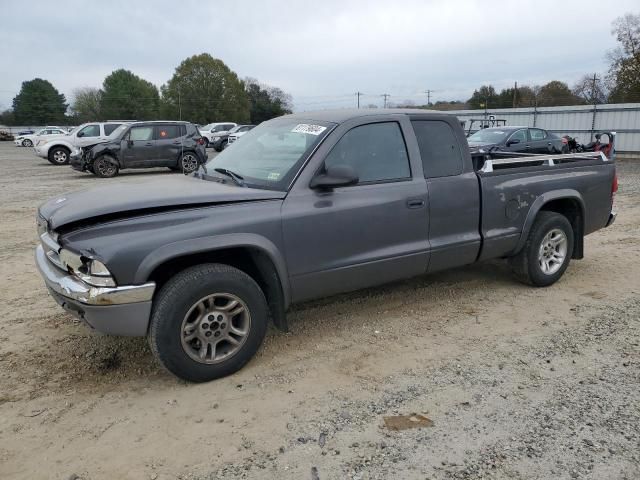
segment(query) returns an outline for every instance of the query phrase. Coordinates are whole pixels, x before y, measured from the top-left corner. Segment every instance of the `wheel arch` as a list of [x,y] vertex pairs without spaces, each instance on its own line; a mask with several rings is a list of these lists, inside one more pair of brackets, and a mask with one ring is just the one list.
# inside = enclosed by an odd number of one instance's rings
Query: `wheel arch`
[[242,270],[254,279],[262,289],[267,299],[274,324],[286,332],[287,326],[285,313],[290,303],[290,293],[286,265],[276,246],[266,238],[251,234],[243,234],[202,238],[177,242],[161,247],[145,257],[136,271],[133,283],[138,284],[153,281],[157,283],[156,292],[170,278],[178,272],[195,265],[206,263],[223,263]]
[[584,255],[584,233],[585,211],[584,201],[581,195],[577,190],[565,189],[545,193],[537,198],[532,205],[526,218],[521,235],[514,253],[518,253],[524,246],[534,222],[540,211],[551,211],[564,215],[571,223],[574,234],[574,245],[572,259],[581,259]]

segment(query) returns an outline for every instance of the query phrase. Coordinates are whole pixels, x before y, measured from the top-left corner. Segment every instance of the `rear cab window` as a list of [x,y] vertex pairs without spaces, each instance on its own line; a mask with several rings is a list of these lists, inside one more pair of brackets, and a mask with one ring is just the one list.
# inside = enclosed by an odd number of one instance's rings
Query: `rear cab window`
[[463,157],[461,147],[453,129],[448,123],[440,120],[412,120],[411,122],[415,133],[419,148],[422,161],[424,174],[425,178],[433,178],[460,175],[463,170]]
[[155,138],[159,140],[164,140],[175,139],[180,137],[184,135],[184,126],[176,124],[169,124],[165,125],[160,125],[156,126],[156,134]]
[[122,125],[123,124],[111,123],[109,124],[105,124],[103,128],[104,128],[105,137],[106,136],[110,136],[118,127]]

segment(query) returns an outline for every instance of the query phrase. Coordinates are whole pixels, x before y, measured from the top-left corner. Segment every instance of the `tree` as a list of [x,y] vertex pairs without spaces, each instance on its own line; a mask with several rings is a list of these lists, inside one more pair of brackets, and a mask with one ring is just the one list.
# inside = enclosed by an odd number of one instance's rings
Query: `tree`
[[159,111],[159,94],[156,86],[127,70],[120,69],[113,72],[104,79],[103,86],[100,96],[99,112],[102,119],[150,120],[157,119]]
[[9,110],[11,109],[3,111],[0,115],[0,125],[4,125],[11,126],[16,124],[15,119],[15,117],[12,110]]
[[466,102],[469,104],[470,109],[497,108],[498,102],[498,96],[496,92],[494,87],[490,85],[482,85],[479,90],[474,90],[472,97]]
[[172,118],[183,118],[195,123],[204,124],[216,121],[231,121],[239,123],[247,123],[250,118],[250,110],[249,99],[243,84],[235,73],[220,60],[213,58],[210,54],[203,53],[186,59],[177,67],[173,76],[166,85],[162,86],[163,112]]
[[68,106],[64,95],[58,92],[56,88],[47,80],[37,78],[30,81],[23,82],[21,89],[17,96],[13,100],[13,112],[16,124],[31,125],[42,125],[62,123],[65,119],[65,113]]
[[73,99],[71,107],[72,113],[78,123],[83,123],[92,121],[103,120],[101,113],[101,101],[102,93],[99,89],[91,87],[82,87],[80,88],[76,88],[72,93]]
[[593,75],[584,75],[574,86],[572,90],[573,94],[581,99],[588,104],[601,104],[606,102],[607,98],[607,94],[604,81],[596,76],[595,83]]
[[554,106],[573,105],[578,103],[582,103],[580,98],[573,94],[566,83],[557,80],[553,80],[540,88],[537,97],[537,106]]
[[260,84],[256,79],[250,78],[244,80],[245,89],[249,100],[250,110],[250,121],[254,124],[258,124],[269,119],[289,113],[291,113],[291,97],[280,89]]
[[617,103],[626,102],[636,102],[640,100],[640,14],[636,15],[628,13],[616,19],[612,25],[612,33],[621,45],[609,54],[611,63],[607,80],[611,88],[609,101]]

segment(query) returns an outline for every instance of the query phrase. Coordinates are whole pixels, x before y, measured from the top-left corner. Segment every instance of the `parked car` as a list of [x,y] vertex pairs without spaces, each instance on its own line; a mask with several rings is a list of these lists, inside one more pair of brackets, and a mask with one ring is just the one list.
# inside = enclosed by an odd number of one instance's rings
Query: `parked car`
[[27,147],[32,147],[39,141],[46,141],[52,138],[62,136],[67,134],[67,131],[59,127],[53,126],[49,126],[42,129],[35,133],[23,135],[19,135],[15,137],[14,142],[16,146]]
[[481,129],[468,137],[469,148],[472,154],[496,151],[531,153],[567,153],[568,149],[561,138],[543,129],[523,126],[505,126]]
[[226,145],[222,148],[225,148],[236,141],[242,136],[248,132],[256,126],[254,125],[239,125],[230,131],[228,137]]
[[10,133],[9,132],[4,130],[0,130],[0,141],[14,141],[14,136]]
[[247,363],[261,346],[270,319],[281,329],[287,329],[286,312],[291,304],[495,258],[507,258],[518,280],[540,288],[559,281],[572,259],[583,258],[583,237],[614,222],[613,200],[617,187],[615,165],[600,153],[495,159],[487,158],[479,171],[474,169],[463,129],[455,116],[421,110],[358,110],[302,112],[264,122],[206,164],[206,172],[136,184],[112,184],[55,197],[38,208],[37,222],[41,243],[36,252],[37,265],[52,296],[60,305],[98,331],[119,335],[148,336],[152,351],[164,367],[183,379],[203,382],[231,374]]
[[65,165],[69,163],[72,154],[79,155],[81,147],[106,141],[113,132],[124,123],[120,121],[111,121],[107,122],[94,122],[83,124],[63,136],[56,136],[55,138],[40,141],[35,144],[35,153],[42,158],[46,159],[51,163],[55,165]]
[[231,129],[237,126],[237,123],[227,122],[220,122],[216,123],[211,123],[198,129],[201,135],[205,140],[205,147],[214,147],[217,151],[221,151],[226,143],[228,134]]
[[84,147],[78,153],[71,156],[71,167],[77,170],[90,172],[100,177],[115,177],[121,169],[136,168],[167,167],[173,170],[191,173],[208,160],[203,139],[194,124],[186,122],[164,121],[155,121],[151,122],[139,122],[121,125],[106,141]]

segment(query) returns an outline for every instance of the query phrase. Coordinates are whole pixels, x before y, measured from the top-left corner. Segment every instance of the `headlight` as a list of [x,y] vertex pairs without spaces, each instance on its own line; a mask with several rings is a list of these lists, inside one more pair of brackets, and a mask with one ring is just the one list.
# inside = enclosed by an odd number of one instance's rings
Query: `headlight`
[[112,287],[116,286],[115,282],[110,272],[104,264],[98,260],[85,257],[77,254],[66,249],[62,248],[58,254],[60,262],[69,271],[87,284],[98,287]]

